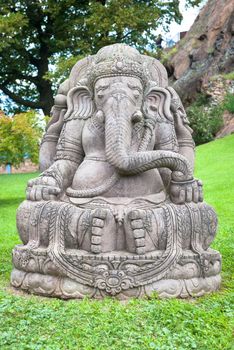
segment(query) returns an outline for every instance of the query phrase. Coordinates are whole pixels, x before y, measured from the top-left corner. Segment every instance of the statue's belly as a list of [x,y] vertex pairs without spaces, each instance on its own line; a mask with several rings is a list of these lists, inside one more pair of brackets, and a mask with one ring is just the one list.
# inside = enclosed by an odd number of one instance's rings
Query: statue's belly
[[114,186],[109,189],[105,194],[105,197],[128,197],[132,198],[137,197],[158,193],[164,190],[164,187],[160,176],[157,170],[156,169],[150,170],[141,174],[132,176],[124,176],[119,179]]
[[109,188],[105,189],[107,190],[101,194],[104,197],[131,197],[142,196],[157,193],[164,190],[164,187],[161,178],[157,169],[150,170],[141,174],[132,176],[122,176],[118,175],[113,167],[109,163],[104,160],[84,159],[76,172],[73,180],[72,187],[75,190],[79,190],[94,189],[100,186],[110,183],[110,179],[113,178],[114,180]]
[[113,167],[107,162],[105,160],[101,160],[87,159],[85,158],[78,168],[73,179],[72,188],[76,190],[94,188],[103,184],[103,182],[110,178],[113,175],[114,171]]

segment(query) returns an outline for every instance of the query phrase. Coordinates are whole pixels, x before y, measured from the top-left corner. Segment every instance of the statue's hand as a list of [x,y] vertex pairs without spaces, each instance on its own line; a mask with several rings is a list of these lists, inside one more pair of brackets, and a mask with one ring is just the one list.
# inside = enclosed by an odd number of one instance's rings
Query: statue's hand
[[41,176],[39,177],[28,181],[26,192],[26,196],[28,200],[30,200],[35,201],[56,199],[57,196],[61,193],[61,189],[59,185],[57,180],[51,176]]
[[200,180],[192,179],[193,180],[183,181],[174,181],[172,180],[170,184],[170,197],[173,203],[178,204],[182,204],[186,202],[192,202],[192,201],[196,203],[198,202],[202,202],[203,200],[202,182]]

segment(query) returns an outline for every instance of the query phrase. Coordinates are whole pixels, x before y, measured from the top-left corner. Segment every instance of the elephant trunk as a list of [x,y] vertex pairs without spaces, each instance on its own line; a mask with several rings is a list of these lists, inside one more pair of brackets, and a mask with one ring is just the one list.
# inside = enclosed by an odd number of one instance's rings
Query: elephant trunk
[[179,175],[178,179],[184,181],[189,180],[193,178],[193,173],[192,168],[188,160],[183,156],[177,153],[169,151],[162,151],[158,150],[152,151],[141,150],[146,147],[139,147],[140,151],[136,152],[131,150],[132,126],[134,114],[133,109],[129,111],[130,102],[125,99],[118,104],[118,107],[109,106],[108,110],[105,111],[105,127],[106,155],[107,159],[117,170],[119,174],[128,175],[134,175],[156,168],[168,168],[175,172],[183,173],[183,176]]

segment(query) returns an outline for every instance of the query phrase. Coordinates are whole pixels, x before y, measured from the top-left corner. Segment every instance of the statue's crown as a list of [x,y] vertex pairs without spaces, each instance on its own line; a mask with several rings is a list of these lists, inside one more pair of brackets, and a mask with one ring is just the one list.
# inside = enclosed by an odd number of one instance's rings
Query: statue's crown
[[135,49],[124,44],[116,44],[107,46],[99,50],[95,56],[94,60],[90,66],[87,73],[88,83],[89,86],[93,86],[97,80],[103,77],[124,75],[125,76],[132,76],[137,77],[141,80],[144,85],[147,83],[147,78],[148,74],[147,69],[144,63],[142,55]]
[[167,72],[163,66],[159,61],[152,57],[141,54],[134,48],[124,44],[115,44],[104,47],[97,52],[97,54],[84,58],[76,63],[71,72],[69,80],[70,88],[79,85],[88,87],[92,92],[95,82],[102,77],[121,76],[129,76],[138,77],[146,88],[149,82],[162,87],[166,87],[168,84]]

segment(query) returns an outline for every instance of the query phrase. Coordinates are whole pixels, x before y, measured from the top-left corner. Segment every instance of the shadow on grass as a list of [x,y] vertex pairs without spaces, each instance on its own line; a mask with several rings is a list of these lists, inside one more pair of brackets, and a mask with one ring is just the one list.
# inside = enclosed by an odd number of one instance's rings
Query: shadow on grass
[[14,198],[14,197],[12,198],[8,198],[0,199],[0,207],[2,206],[6,207],[7,206],[18,205],[25,200],[25,197],[22,197],[18,198],[20,197]]

